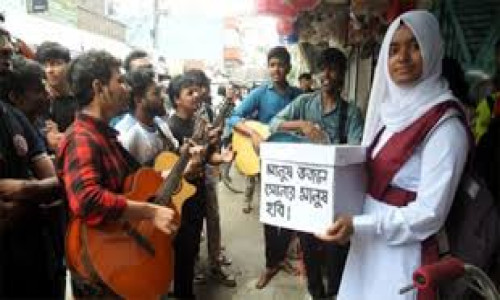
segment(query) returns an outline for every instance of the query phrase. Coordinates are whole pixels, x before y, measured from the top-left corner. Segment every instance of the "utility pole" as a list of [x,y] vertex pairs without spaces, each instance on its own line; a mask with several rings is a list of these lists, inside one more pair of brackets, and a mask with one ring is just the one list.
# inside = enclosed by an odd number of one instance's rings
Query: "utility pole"
[[160,16],[167,15],[168,15],[168,9],[164,9],[160,8],[160,0],[154,0],[154,5],[153,3],[154,8],[153,15],[153,27],[152,31],[153,47],[154,49],[158,49],[159,45],[159,26]]
[[156,49],[158,48],[158,32],[159,18],[159,14],[157,13],[159,9],[159,0],[154,0],[153,15],[153,29],[152,33],[153,43],[153,48]]

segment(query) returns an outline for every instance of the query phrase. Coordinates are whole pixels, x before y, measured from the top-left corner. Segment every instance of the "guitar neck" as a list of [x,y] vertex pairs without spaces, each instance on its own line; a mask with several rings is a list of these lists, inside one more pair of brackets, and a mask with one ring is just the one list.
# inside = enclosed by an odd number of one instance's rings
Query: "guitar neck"
[[182,151],[179,160],[175,163],[167,177],[160,188],[156,198],[154,202],[160,205],[169,205],[173,195],[177,189],[181,180],[183,176],[184,169],[185,169],[189,161],[189,155],[188,151]]
[[213,123],[213,127],[218,127],[222,125],[223,125],[224,121],[225,121],[226,115],[233,105],[230,101],[231,100],[225,100],[225,101],[216,118],[214,122]]

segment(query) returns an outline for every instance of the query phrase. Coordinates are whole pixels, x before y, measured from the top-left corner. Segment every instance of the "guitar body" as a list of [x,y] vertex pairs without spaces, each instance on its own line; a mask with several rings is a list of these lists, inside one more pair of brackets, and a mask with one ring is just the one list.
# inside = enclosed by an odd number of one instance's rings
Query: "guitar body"
[[[179,186],[172,197],[171,201],[171,205],[175,210],[180,217],[182,211],[182,207],[185,201],[196,193],[196,187],[188,182],[182,178],[180,181]],[[171,170],[175,163],[178,161],[179,157],[174,153],[165,151],[161,153],[156,157],[154,166],[154,170],[161,173],[162,172]],[[130,199],[135,199],[134,197]]]
[[[241,173],[247,176],[257,175],[260,171],[260,159],[253,146],[252,142],[250,138],[240,133],[233,129],[233,135],[232,142],[233,150],[236,152],[235,163],[236,166]],[[270,134],[268,126],[259,122],[255,121],[245,121],[245,125],[251,128],[257,132],[262,136],[264,140],[267,139]]]
[[[73,219],[68,229],[66,246],[68,263],[72,269],[86,279],[93,279],[97,276],[110,288],[117,294],[126,299],[157,299],[168,292],[173,275],[174,258],[172,246],[172,237],[165,234],[159,230],[149,221],[129,222],[130,226],[146,240],[148,245],[154,249],[153,253],[128,234],[121,223],[106,224],[94,227],[86,226],[80,219]],[[125,182],[126,198],[140,202],[148,202],[153,199],[164,180],[160,174],[159,170],[167,170],[173,166],[177,159],[177,155],[163,153],[157,158],[158,164],[154,168],[141,168],[135,173],[129,176]],[[172,206],[176,211],[179,219],[183,202],[197,191],[195,187],[182,180],[179,190],[173,197]]]

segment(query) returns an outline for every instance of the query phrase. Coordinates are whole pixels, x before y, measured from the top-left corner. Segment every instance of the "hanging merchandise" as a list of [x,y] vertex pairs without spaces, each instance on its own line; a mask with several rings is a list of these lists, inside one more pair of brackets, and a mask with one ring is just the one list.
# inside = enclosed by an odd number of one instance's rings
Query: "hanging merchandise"
[[386,19],[388,23],[390,23],[400,15],[405,12],[411,10],[415,8],[416,1],[414,0],[391,0],[390,5],[386,13]]
[[282,18],[284,17],[280,18],[279,18],[276,24],[276,28],[279,35],[282,36],[286,36],[291,35],[294,31],[294,23],[292,19],[288,18]]
[[306,11],[310,11],[314,9],[321,1],[319,0],[280,0],[293,6],[298,12]]
[[392,0],[352,0],[350,6],[351,12],[357,16],[374,15],[378,15],[382,16],[387,11],[391,4]]
[[288,2],[284,0],[255,0],[255,6],[258,14],[267,14],[284,17],[295,18],[299,11],[295,7],[295,6]]

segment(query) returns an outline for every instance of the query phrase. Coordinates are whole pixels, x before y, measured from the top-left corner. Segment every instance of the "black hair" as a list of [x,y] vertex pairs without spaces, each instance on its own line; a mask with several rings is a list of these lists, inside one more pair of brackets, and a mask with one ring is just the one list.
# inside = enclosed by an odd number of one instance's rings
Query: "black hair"
[[500,38],[496,41],[495,46],[495,53],[499,53],[500,51]]
[[343,52],[336,48],[331,47],[326,49],[321,52],[318,58],[317,64],[318,70],[322,70],[327,67],[333,67],[337,72],[338,70],[339,75],[344,75],[347,68],[347,59]]
[[185,88],[198,85],[196,79],[188,74],[184,74],[182,75],[178,75],[173,78],[170,82],[168,89],[168,93],[170,101],[171,101],[172,107],[176,108],[176,101],[180,96],[181,90]]
[[465,75],[461,65],[457,59],[449,57],[444,57],[442,61],[442,76],[448,81],[450,90],[452,91],[453,95],[459,99],[463,104],[469,106],[474,105],[469,96],[469,86],[465,78]]
[[70,53],[69,49],[56,42],[47,41],[38,46],[36,51],[35,58],[39,63],[44,64],[49,60],[60,59],[67,63],[71,61]]
[[210,80],[202,70],[198,69],[191,69],[183,73],[187,76],[190,76],[194,78],[196,82],[196,86],[197,85],[201,87],[209,87],[210,85]]
[[283,64],[289,65],[291,64],[291,60],[290,55],[288,51],[285,47],[281,46],[278,46],[273,48],[268,52],[267,56],[267,60],[268,64],[269,62],[272,58],[276,58],[280,60]]
[[13,59],[13,63],[12,82],[10,91],[14,92],[17,95],[19,95],[26,91],[27,89],[36,85],[40,85],[41,88],[44,88],[42,80],[45,78],[45,74],[43,66],[39,63],[33,60],[25,58],[22,56],[15,56]]
[[139,68],[128,72],[125,76],[126,82],[131,88],[130,98],[129,105],[132,110],[135,110],[135,97],[143,97],[145,94],[147,89],[151,84],[155,82],[155,74],[153,70],[149,68]]
[[123,65],[124,68],[127,72],[130,71],[131,61],[142,58],[148,57],[148,53],[142,50],[134,50],[128,54],[125,59]]
[[121,61],[106,51],[102,50],[91,50],[81,54],[70,63],[67,74],[68,81],[70,84],[71,89],[81,107],[87,106],[92,100],[94,96],[93,91],[93,80],[100,80],[104,86],[108,84],[112,76],[114,69],[119,69],[121,65]]
[[298,78],[299,81],[303,79],[308,80],[312,80],[312,77],[310,73],[302,73]]

